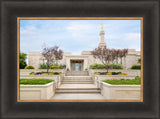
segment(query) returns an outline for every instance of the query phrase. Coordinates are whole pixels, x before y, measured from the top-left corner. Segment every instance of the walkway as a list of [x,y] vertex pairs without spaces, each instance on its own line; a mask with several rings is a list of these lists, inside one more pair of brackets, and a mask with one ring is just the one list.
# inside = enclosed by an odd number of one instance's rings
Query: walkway
[[[68,72],[67,76],[64,77],[64,81],[63,79],[61,86],[60,84],[60,87],[56,88],[56,92],[54,96],[50,99],[55,100],[104,100],[104,98],[101,94],[100,91],[101,93],[100,89],[97,88],[92,79],[91,76],[88,76],[88,72],[87,71],[75,72],[70,72],[72,71]],[[78,76],[75,76],[76,75]]]
[[[92,89],[96,89],[96,88],[95,84],[63,84],[58,88],[63,90],[67,89],[72,91],[73,92],[69,92],[65,93],[65,91],[60,93],[57,93],[50,99],[55,100],[104,100],[104,97],[99,93],[93,92],[88,92],[90,91],[94,90]],[[83,94],[83,92],[81,93],[78,91],[85,91]],[[74,89],[75,92],[74,93],[72,89]],[[86,93],[86,89],[87,89],[88,93],[87,91]],[[92,90],[89,90],[90,89]]]

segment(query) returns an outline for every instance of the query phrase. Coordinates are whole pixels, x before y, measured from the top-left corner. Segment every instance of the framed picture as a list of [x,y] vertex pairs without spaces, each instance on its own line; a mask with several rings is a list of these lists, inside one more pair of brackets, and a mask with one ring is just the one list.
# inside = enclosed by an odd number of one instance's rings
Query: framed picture
[[[19,61],[17,64],[18,69],[17,82],[17,96],[18,102],[50,102],[112,102],[143,102],[143,17],[17,17],[18,40],[17,38],[18,52],[17,58]],[[46,43],[52,44],[52,47],[46,46]],[[55,41],[62,46],[55,45]],[[95,36],[100,35],[100,40]],[[38,52],[38,48],[40,50],[42,48],[42,52]],[[37,53],[31,50],[37,50]],[[79,50],[82,49],[81,53],[80,55]],[[57,42],[56,39],[60,39]],[[87,48],[88,50],[82,50]]]
[[2,35],[1,44],[1,59],[2,63],[1,68],[1,108],[1,118],[91,118],[159,118],[159,112],[158,108],[159,102],[158,98],[159,60],[158,28],[159,23],[158,18],[158,1],[134,1],[59,1],[32,1],[28,2],[24,1],[2,1],[2,23],[1,31]]

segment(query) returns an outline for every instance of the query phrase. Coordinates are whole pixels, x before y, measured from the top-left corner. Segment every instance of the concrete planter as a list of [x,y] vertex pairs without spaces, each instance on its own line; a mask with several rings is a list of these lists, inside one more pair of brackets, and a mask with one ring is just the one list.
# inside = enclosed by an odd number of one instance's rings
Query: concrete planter
[[54,83],[55,81],[58,88],[60,86],[63,79],[63,75],[20,75],[20,79],[34,79],[32,78],[41,79],[49,79],[54,80]]
[[56,84],[56,82],[52,82],[44,85],[20,85],[20,100],[45,100],[49,99],[54,96],[55,92]]
[[141,86],[139,85],[113,85],[103,82],[100,83],[101,91],[101,95],[102,95],[108,100],[140,100],[141,96]]

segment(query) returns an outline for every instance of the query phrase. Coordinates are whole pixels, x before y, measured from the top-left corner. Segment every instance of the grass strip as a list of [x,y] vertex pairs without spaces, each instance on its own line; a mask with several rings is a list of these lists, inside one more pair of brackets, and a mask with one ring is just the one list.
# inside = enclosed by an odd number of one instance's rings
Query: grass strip
[[141,83],[141,78],[139,77],[134,77],[136,78],[132,80],[128,79],[124,80],[125,79],[117,80],[105,80],[102,82],[108,83],[114,85],[140,85]]
[[44,85],[54,81],[55,80],[45,79],[20,79],[20,85]]

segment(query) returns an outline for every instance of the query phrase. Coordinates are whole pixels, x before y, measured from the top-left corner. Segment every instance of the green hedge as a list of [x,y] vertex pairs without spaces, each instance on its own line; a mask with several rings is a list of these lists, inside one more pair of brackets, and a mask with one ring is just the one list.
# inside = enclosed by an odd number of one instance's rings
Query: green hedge
[[123,68],[122,64],[109,64],[109,69],[123,69]]
[[47,69],[47,65],[44,63],[42,64],[40,64],[39,69]]
[[103,64],[94,63],[90,65],[89,68],[90,69],[106,69],[105,65]]
[[31,65],[29,65],[24,68],[26,69],[35,69],[35,67]]
[[61,69],[65,69],[66,67],[65,63],[64,65],[62,64],[60,64],[59,67]]
[[[55,68],[56,70],[58,66],[58,69],[65,69],[66,67],[65,63],[63,66],[63,64],[57,65],[59,64],[51,64],[50,66],[50,70],[52,66],[57,67]],[[44,63],[39,65],[39,69],[47,69],[47,65]]]
[[141,69],[141,65],[134,65],[129,69]]
[[[106,66],[103,64],[94,63],[90,65],[89,68],[90,69],[106,69]],[[123,69],[123,66],[120,64],[109,64],[108,67],[109,65],[109,69]]]

